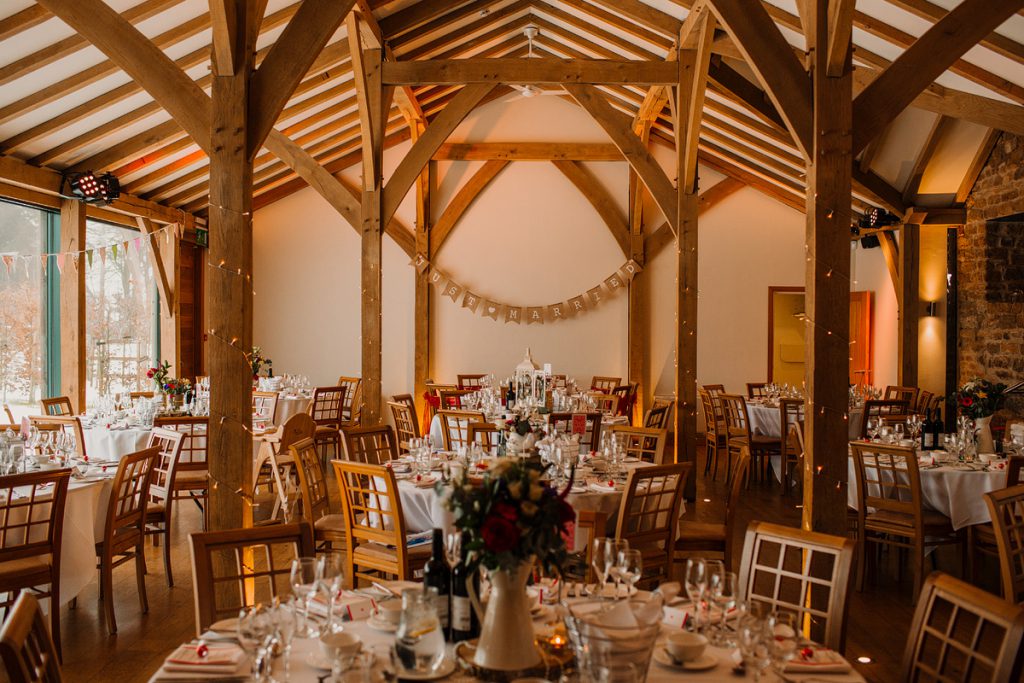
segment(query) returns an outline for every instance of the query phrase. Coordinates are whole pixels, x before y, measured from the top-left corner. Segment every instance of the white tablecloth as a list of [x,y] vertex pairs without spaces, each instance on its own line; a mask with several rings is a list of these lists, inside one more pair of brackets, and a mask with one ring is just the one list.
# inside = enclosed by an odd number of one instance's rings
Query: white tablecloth
[[[955,465],[920,469],[923,505],[949,517],[954,529],[958,530],[974,524],[983,524],[991,520],[984,498],[985,493],[1002,488],[1006,485],[1006,470],[978,471]],[[851,508],[858,509],[856,470],[855,462],[851,456],[849,463],[848,503]]]
[[74,598],[97,576],[96,565],[95,543],[102,540],[108,503],[112,488],[111,483],[115,468],[111,466],[108,470],[110,476],[102,481],[79,483],[72,480],[69,487],[65,510],[65,515],[61,548],[61,570],[60,601],[62,605]]
[[[752,434],[776,437],[781,437],[781,415],[779,406],[773,406],[758,402],[747,401],[747,408]],[[860,438],[863,419],[863,409],[852,409],[849,414],[848,435],[851,440]]]
[[309,397],[305,397],[294,395],[285,395],[281,394],[278,399],[274,424],[279,426],[284,424],[290,418],[296,414],[306,412],[311,400]]
[[83,428],[83,432],[87,455],[92,459],[103,459],[118,460],[128,454],[144,449],[148,441],[151,429],[143,429],[135,427],[123,429],[109,429],[105,426],[98,425],[88,428]]

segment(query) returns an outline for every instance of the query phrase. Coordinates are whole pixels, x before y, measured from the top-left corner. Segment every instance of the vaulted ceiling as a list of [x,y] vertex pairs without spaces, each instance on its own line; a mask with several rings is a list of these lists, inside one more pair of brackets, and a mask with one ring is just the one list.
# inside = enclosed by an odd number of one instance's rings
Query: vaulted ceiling
[[[171,117],[122,71],[87,41],[32,0],[4,0],[0,14],[0,153],[46,169],[113,171],[129,194],[199,215],[206,211],[209,183],[207,157]],[[405,60],[527,56],[526,26],[539,27],[533,53],[542,57],[659,60],[672,58],[675,40],[693,0],[359,0],[363,46],[384,45],[388,59]],[[1024,132],[1024,18],[1018,12],[956,62],[862,153],[854,169],[854,209],[880,204],[902,213],[914,205],[951,205],[962,202],[999,131]],[[715,39],[699,147],[700,163],[799,208],[804,203],[804,160],[733,38],[719,28]],[[359,162],[361,132],[345,25],[334,35],[291,98],[276,127],[334,173]],[[955,0],[857,0],[854,15],[856,88],[862,88],[959,2]],[[207,0],[106,0],[204,88],[210,88],[211,19]],[[671,107],[641,87],[603,87],[614,106],[632,116],[650,115],[652,141],[673,144]],[[255,206],[264,206],[306,186],[287,165],[265,149],[256,157]],[[799,6],[809,0],[774,0],[762,3],[797,53],[806,51]],[[301,3],[269,0],[257,45],[257,63],[269,50]],[[415,101],[429,120],[459,91],[457,86],[414,87]],[[411,133],[397,97],[388,126],[388,145],[408,139]],[[485,101],[510,97],[516,91],[502,86]]]

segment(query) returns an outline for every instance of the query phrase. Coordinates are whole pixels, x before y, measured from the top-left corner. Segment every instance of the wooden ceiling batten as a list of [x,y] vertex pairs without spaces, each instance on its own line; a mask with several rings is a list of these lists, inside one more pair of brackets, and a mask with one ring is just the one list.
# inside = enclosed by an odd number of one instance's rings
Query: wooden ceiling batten
[[0,41],[5,40],[39,24],[53,17],[44,7],[36,4],[3,19],[0,19]]
[[[980,45],[1019,63],[1024,63],[1024,45],[1008,38],[997,32],[993,32],[980,41]],[[921,18],[933,21],[939,20],[946,14],[947,10],[940,6],[926,0],[887,0],[892,4]]]

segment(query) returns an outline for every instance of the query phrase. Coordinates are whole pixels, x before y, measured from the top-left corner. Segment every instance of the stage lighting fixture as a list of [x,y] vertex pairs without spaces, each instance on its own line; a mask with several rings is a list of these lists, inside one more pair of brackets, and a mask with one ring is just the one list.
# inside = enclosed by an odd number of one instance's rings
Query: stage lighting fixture
[[77,173],[67,173],[63,175],[61,195],[67,198],[78,199],[90,204],[101,205],[107,205],[119,197],[120,193],[120,185],[118,179],[112,173],[107,173],[97,176],[91,171]]

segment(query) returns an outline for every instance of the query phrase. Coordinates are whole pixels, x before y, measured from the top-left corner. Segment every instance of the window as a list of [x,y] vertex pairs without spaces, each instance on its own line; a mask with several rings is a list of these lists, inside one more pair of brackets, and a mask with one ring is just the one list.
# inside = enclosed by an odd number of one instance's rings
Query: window
[[91,220],[87,222],[86,247],[93,250],[92,266],[86,270],[86,405],[94,405],[99,397],[117,392],[151,389],[145,374],[155,359],[156,351],[154,341],[158,336],[154,331],[158,314],[155,284],[150,260],[146,257],[144,239],[138,231]]
[[[39,413],[39,400],[47,394],[47,321],[46,317],[48,289],[46,285],[40,255],[51,251],[50,246],[54,231],[50,229],[52,217],[40,209],[9,203],[0,203],[0,299],[0,400],[9,405],[16,418]],[[55,267],[51,258],[47,267]],[[0,422],[7,421],[2,415]]]

